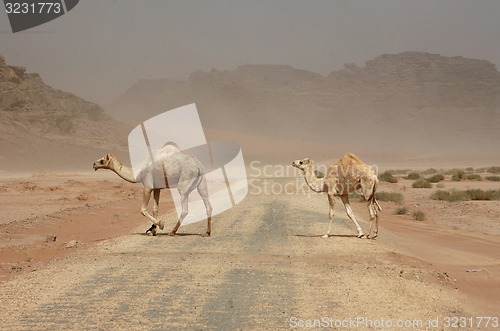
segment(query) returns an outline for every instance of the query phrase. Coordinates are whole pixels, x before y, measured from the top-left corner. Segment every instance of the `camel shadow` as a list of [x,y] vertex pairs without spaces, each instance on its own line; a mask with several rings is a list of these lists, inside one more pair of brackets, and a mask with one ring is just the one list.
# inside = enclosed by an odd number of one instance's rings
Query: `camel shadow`
[[[358,236],[354,234],[353,235],[337,234],[331,234],[329,237],[350,238],[358,238]],[[323,237],[323,235],[309,235],[301,234],[297,234],[293,236],[300,237],[310,238],[319,237]]]
[[[157,233],[157,237],[176,237],[193,236],[197,236],[202,237],[202,234],[198,233],[176,233],[176,235],[174,236],[169,236],[167,231],[164,233]],[[151,236],[151,235],[144,232],[137,232],[133,234],[136,235],[147,236]]]

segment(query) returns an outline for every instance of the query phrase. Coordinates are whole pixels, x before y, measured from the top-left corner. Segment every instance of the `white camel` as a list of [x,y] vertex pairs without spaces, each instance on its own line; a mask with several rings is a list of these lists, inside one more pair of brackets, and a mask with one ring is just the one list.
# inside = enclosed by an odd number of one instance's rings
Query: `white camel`
[[339,196],[343,202],[347,215],[355,225],[357,229],[359,238],[363,238],[364,234],[355,217],[349,202],[349,193],[354,192],[360,193],[368,203],[368,209],[370,217],[370,227],[366,238],[370,238],[373,222],[375,226],[373,239],[378,236],[378,214],[381,208],[375,197],[378,181],[375,171],[371,166],[365,164],[354,154],[348,153],[341,158],[336,164],[329,166],[326,176],[322,177],[318,177],[313,169],[313,161],[308,158],[297,160],[292,163],[293,166],[303,171],[306,182],[310,189],[316,192],[323,192],[327,193],[329,204],[329,223],[328,232],[322,237],[329,237],[334,215],[335,196]]
[[[171,143],[164,144],[163,148],[152,153],[153,158],[147,157],[136,177],[134,177],[132,169],[122,164],[115,156],[108,154],[102,158],[96,161],[93,165],[94,170],[103,169],[108,169],[113,171],[120,177],[125,180],[132,183],[140,183],[144,186],[143,195],[143,201],[141,209],[141,214],[149,219],[154,224],[145,233],[151,232],[153,236],[157,234],[156,226],[163,230],[164,227],[163,220],[157,221],[159,206],[160,190],[164,188],[177,188],[181,198],[182,211],[176,225],[172,231],[167,234],[172,236],[175,235],[183,220],[188,215],[188,195],[196,188],[202,199],[205,205],[207,216],[207,231],[202,236],[209,237],[211,233],[211,219],[212,207],[208,198],[208,189],[203,167],[197,158],[190,154],[182,152],[175,143]],[[154,197],[153,216],[148,213],[147,208],[151,197],[152,192]]]

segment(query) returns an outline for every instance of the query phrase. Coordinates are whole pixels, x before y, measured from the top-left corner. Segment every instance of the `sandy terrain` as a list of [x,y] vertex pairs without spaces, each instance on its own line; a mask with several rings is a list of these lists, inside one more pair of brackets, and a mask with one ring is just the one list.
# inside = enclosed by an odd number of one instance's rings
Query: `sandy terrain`
[[[214,217],[212,238],[201,238],[205,222],[182,227],[177,238],[164,235],[176,222],[166,193],[162,199],[161,211],[168,214],[166,228],[158,237],[145,236],[143,232],[149,225],[139,213],[141,189],[106,172],[88,173],[44,173],[21,177],[11,176],[0,181],[0,205],[3,209],[0,223],[0,325],[6,329],[206,329],[280,329],[296,327],[322,319],[323,327],[337,326],[343,329],[369,329],[370,325],[380,329],[397,329],[401,322],[415,329],[443,329],[448,317],[467,317],[472,329],[477,329],[479,321],[476,316],[500,316],[500,205],[499,201],[445,203],[427,199],[433,189],[412,189],[410,181],[401,181],[397,184],[382,183],[379,191],[396,191],[404,193],[406,206],[424,211],[428,220],[419,222],[406,215],[394,215],[397,204],[382,201],[381,231],[378,240],[356,239],[354,226],[346,218],[340,200],[337,205],[333,238],[320,238],[327,230],[327,204],[325,196],[302,194],[256,194],[255,188],[266,184],[300,186],[303,180],[250,178],[252,187],[246,199],[234,208]],[[498,184],[487,182],[446,182],[444,187],[461,186],[498,188]],[[352,202],[363,229],[367,229],[367,212],[364,204]]]

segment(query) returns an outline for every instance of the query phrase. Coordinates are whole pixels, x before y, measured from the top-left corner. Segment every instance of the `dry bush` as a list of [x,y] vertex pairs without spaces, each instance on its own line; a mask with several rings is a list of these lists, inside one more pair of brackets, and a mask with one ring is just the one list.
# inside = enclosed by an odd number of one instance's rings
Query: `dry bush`
[[419,221],[424,221],[426,218],[425,213],[421,211],[415,211],[412,213],[412,217],[416,220]]
[[476,174],[467,174],[465,177],[465,179],[470,180],[474,180],[481,181],[482,179],[482,178],[480,175]]
[[396,183],[398,182],[397,178],[393,176],[393,174],[389,171],[385,171],[385,172],[378,176],[378,178],[379,180],[391,183]]
[[415,172],[412,172],[408,174],[405,178],[405,179],[412,180],[416,180],[421,178],[421,175],[419,173]]
[[487,172],[495,174],[500,174],[500,166],[493,166],[489,168],[488,167]]
[[498,176],[492,175],[494,176],[489,176],[485,177],[487,180],[492,181],[500,181],[500,176]]
[[376,199],[381,201],[385,201],[394,202],[398,204],[402,204],[404,200],[404,198],[402,194],[401,193],[393,192],[387,192],[383,191],[381,192],[377,192],[375,195]]
[[437,183],[445,179],[444,175],[440,174],[436,174],[432,176],[428,178],[427,177],[427,181],[431,182],[432,183]]
[[416,181],[412,184],[413,189],[414,188],[432,188],[432,184],[428,181],[425,179],[420,179]]
[[403,206],[404,207],[400,207],[395,210],[395,214],[398,215],[405,215],[409,213],[409,211],[407,207]]
[[430,198],[434,200],[439,200],[451,202],[459,201],[480,200],[500,200],[500,190],[489,190],[487,191],[479,189],[469,189],[464,191],[454,190],[447,190],[449,191],[442,190],[438,190],[431,194]]

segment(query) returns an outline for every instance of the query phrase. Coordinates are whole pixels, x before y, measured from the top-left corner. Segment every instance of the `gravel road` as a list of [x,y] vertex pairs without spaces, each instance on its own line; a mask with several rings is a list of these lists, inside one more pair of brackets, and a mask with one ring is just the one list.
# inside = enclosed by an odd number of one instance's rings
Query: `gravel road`
[[[382,212],[380,237],[376,240],[356,239],[355,230],[338,203],[333,238],[321,238],[327,227],[327,204],[325,196],[285,195],[249,195],[241,204],[215,217],[211,238],[202,238],[206,224],[202,222],[182,227],[178,236],[170,237],[165,234],[175,224],[174,213],[169,213],[166,229],[155,238],[142,233],[147,227],[146,223],[131,234],[104,241],[88,249],[52,262],[43,268],[0,284],[0,298],[3,307],[0,313],[1,328],[30,330],[137,329],[287,329],[322,321],[326,327],[338,324],[356,321],[355,329],[369,328],[368,323],[387,323],[384,329],[396,329],[397,323],[412,323],[418,329],[431,329],[428,321],[447,316],[470,316],[464,297],[455,290],[454,283],[446,274],[417,259],[403,254],[390,244],[384,233]],[[366,215],[358,215],[363,229],[367,229]],[[131,213],[137,213],[137,206],[128,203]]]

